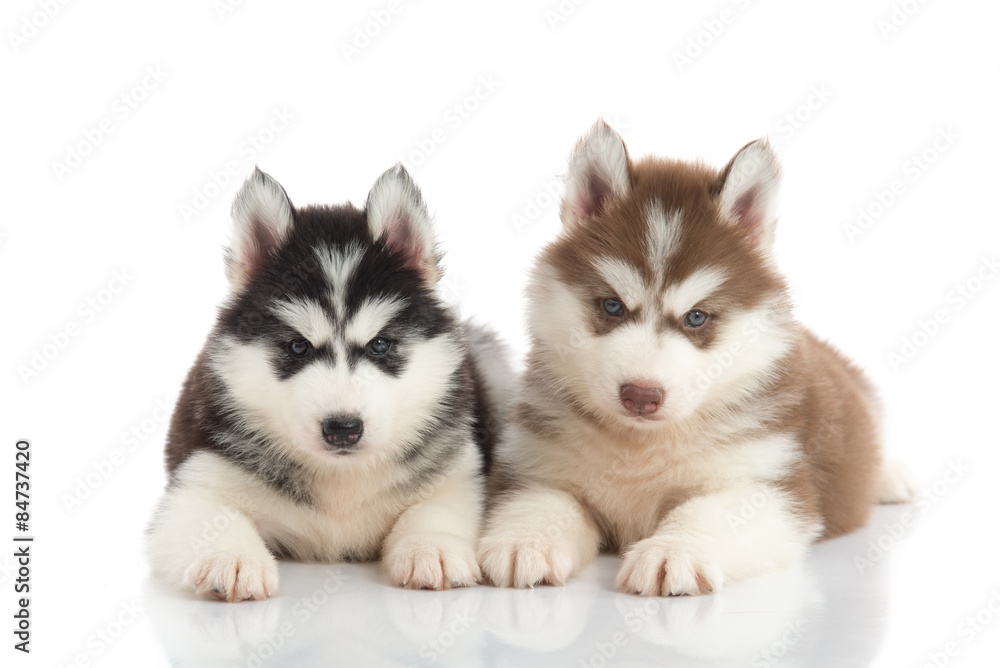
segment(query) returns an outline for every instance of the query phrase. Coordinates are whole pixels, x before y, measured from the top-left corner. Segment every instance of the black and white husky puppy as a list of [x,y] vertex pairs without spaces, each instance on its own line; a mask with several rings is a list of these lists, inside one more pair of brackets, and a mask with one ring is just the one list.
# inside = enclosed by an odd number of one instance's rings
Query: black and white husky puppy
[[430,217],[418,189],[400,165],[381,176],[370,191],[364,211],[349,205],[293,208],[282,186],[259,169],[245,182],[232,207],[233,236],[226,260],[232,292],[187,379],[172,418],[166,449],[169,486],[148,530],[148,552],[154,573],[173,585],[231,601],[266,598],[278,590],[277,556],[303,561],[380,560],[391,582],[407,587],[440,589],[474,584],[481,575],[474,552],[484,503],[484,480],[505,394],[505,353],[491,334],[460,324],[434,293],[440,274]]

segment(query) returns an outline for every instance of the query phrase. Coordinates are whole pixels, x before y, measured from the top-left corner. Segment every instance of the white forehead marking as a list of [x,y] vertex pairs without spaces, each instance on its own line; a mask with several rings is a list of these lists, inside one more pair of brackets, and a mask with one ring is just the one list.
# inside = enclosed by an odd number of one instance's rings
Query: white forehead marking
[[681,212],[677,210],[666,211],[659,200],[652,200],[646,203],[645,212],[648,232],[647,241],[647,254],[651,265],[659,272],[679,246],[682,228],[681,223]]
[[363,249],[357,244],[351,244],[343,248],[335,248],[331,247],[316,249],[325,276],[332,289],[331,294],[339,318],[344,311],[346,286],[364,253]]
[[603,257],[595,262],[595,269],[600,275],[611,287],[628,308],[635,308],[641,304],[645,289],[645,285],[637,269],[622,261]]
[[315,345],[333,342],[337,333],[334,324],[330,322],[327,312],[318,304],[310,300],[298,299],[276,303],[271,309],[272,313]]
[[676,315],[680,315],[688,311],[717,290],[727,280],[727,274],[724,270],[717,268],[704,268],[696,271],[678,284],[668,286],[663,295],[663,305],[666,312]]
[[405,305],[406,301],[402,299],[387,297],[376,297],[365,300],[346,326],[345,336],[347,340],[359,343],[365,343],[375,337]]

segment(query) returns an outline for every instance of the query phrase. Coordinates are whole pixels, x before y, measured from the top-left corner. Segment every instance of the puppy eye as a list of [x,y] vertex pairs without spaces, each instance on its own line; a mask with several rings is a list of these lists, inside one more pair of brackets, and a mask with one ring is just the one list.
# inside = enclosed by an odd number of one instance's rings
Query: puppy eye
[[619,299],[613,298],[604,299],[603,306],[604,311],[609,315],[615,317],[620,317],[624,315],[625,306]]
[[684,321],[687,326],[694,328],[698,328],[705,324],[708,318],[707,314],[699,310],[691,310],[685,316]]
[[377,337],[368,342],[368,348],[371,353],[378,356],[386,354],[390,349],[393,343],[384,337]]
[[300,338],[292,341],[287,346],[288,350],[293,356],[300,357],[304,357],[310,352],[312,347],[309,341]]

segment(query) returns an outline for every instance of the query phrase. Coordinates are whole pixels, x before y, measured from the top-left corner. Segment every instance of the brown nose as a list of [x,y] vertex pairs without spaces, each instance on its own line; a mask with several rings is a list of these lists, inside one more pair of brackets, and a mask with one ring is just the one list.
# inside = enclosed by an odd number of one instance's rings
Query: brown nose
[[651,414],[657,411],[662,401],[663,395],[663,389],[649,385],[629,384],[623,384],[620,389],[620,399],[623,405],[627,410],[647,414]]

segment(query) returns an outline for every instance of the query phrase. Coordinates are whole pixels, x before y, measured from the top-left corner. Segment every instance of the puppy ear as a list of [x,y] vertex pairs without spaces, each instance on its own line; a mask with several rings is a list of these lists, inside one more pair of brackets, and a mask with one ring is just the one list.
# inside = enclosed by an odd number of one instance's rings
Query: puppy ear
[[375,239],[381,239],[393,251],[404,257],[406,267],[416,270],[430,283],[435,283],[440,277],[433,233],[431,218],[418,188],[400,163],[379,177],[370,191],[366,203],[366,215],[370,231]]
[[601,118],[577,144],[570,158],[565,194],[560,211],[564,227],[572,228],[588,217],[599,215],[609,200],[627,194],[631,186],[627,150],[621,137]]
[[283,188],[271,177],[256,167],[253,174],[246,180],[235,198],[231,212],[233,227],[232,241],[226,256],[227,277],[235,291],[244,288],[263,263],[284,241],[293,224],[293,208]]
[[766,139],[760,139],[746,145],[735,155],[721,173],[719,183],[719,205],[722,216],[729,223],[743,229],[762,249],[769,250],[773,244],[777,217],[778,193],[780,187],[781,171],[776,155]]

